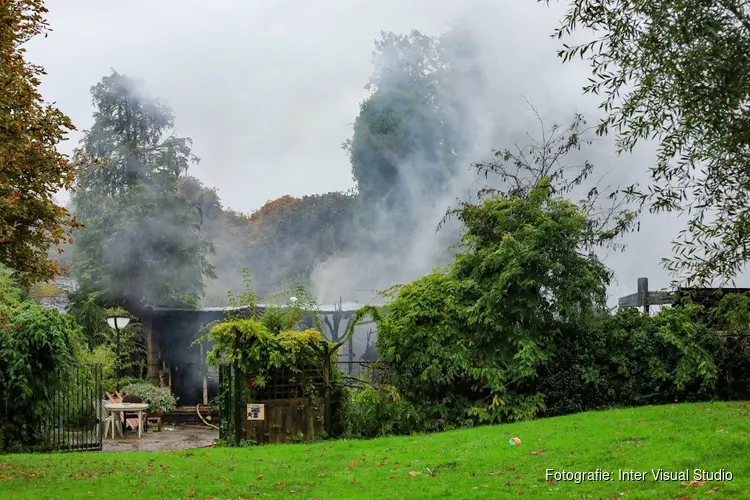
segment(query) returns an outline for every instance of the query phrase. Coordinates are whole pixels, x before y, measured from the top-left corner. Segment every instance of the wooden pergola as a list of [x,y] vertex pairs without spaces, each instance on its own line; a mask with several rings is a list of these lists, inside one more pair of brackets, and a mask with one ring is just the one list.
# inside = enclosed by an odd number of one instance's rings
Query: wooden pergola
[[618,308],[642,308],[643,312],[649,312],[650,305],[674,305],[679,303],[686,299],[692,299],[694,302],[706,305],[714,304],[720,300],[721,295],[736,294],[750,294],[750,288],[683,288],[672,291],[651,291],[648,287],[648,278],[644,277],[638,279],[637,288],[637,292],[623,297],[618,298]]

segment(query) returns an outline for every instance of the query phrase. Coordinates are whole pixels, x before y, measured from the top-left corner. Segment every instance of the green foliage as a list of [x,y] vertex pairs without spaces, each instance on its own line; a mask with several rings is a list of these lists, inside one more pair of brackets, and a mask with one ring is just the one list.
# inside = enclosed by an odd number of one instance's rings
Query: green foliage
[[0,325],[8,321],[14,309],[19,306],[25,295],[24,290],[16,281],[14,271],[0,263]]
[[56,310],[43,308],[30,301],[24,301],[13,310],[10,321],[0,327],[0,392],[2,399],[0,403],[0,448],[5,450],[39,446],[43,444],[41,426],[46,424],[50,413],[50,404],[56,393],[66,389],[65,381],[67,374],[75,367],[77,350],[81,342],[79,328],[70,316],[62,315]]
[[699,319],[702,313],[700,307],[691,305],[685,308],[665,308],[656,316],[644,315],[634,309],[623,310],[613,315],[604,316],[591,323],[588,328],[570,331],[555,344],[550,361],[540,372],[540,390],[545,394],[546,408],[543,414],[548,416],[620,406],[629,406],[712,399],[716,396],[720,377],[720,359],[725,347],[722,337]]
[[344,396],[343,408],[345,435],[360,438],[371,438],[395,434],[407,434],[421,430],[422,423],[420,414],[413,404],[402,398],[394,387],[390,386],[375,388],[366,386],[362,388],[347,390]]
[[277,334],[271,333],[264,324],[254,319],[233,319],[221,323],[213,327],[208,334],[198,341],[210,340],[216,342],[206,357],[207,364],[214,366],[229,364],[238,367],[242,373],[253,374],[258,387],[264,387],[266,377],[274,370],[284,367],[299,375],[303,375],[306,369],[322,369],[321,353],[325,351],[325,346],[328,342],[319,331],[310,329],[303,331],[284,330]]
[[168,388],[158,387],[146,382],[129,384],[121,389],[126,394],[136,396],[142,399],[144,403],[149,404],[148,413],[153,414],[161,412],[166,413],[173,411],[176,407],[176,401]]
[[[471,37],[469,31],[453,30],[441,38],[431,37],[414,30],[403,35],[381,31],[381,37],[376,41],[373,56],[373,73],[365,88],[373,93],[360,105],[360,112],[355,122],[352,138],[344,143],[344,149],[349,151],[353,175],[358,187],[360,206],[355,216],[355,228],[369,220],[369,207],[376,203],[399,213],[396,223],[402,225],[405,235],[414,209],[404,201],[414,196],[412,179],[419,179],[422,195],[428,197],[445,189],[456,165],[456,158],[470,146],[460,139],[470,126],[457,94],[470,88],[455,80],[471,58]],[[482,80],[475,74],[475,80]]]
[[[102,364],[102,390],[112,392],[116,390],[115,366],[116,360],[116,355],[113,349],[108,345],[100,345],[91,349],[86,348],[80,353],[79,358],[80,362],[94,364]],[[121,384],[123,383],[121,379]]]
[[[631,151],[639,140],[656,139],[659,145],[656,163],[651,169],[651,181],[648,189],[630,188],[631,197],[651,203],[651,211],[677,211],[688,215],[687,227],[674,244],[675,255],[663,262],[678,278],[699,286],[709,286],[714,278],[733,279],[750,257],[750,235],[748,193],[750,186],[750,158],[747,153],[747,137],[750,130],[750,115],[746,109],[750,93],[747,81],[750,47],[750,8],[747,3],[734,0],[681,0],[629,1],[571,0],[569,9],[554,37],[576,39],[574,45],[564,45],[558,54],[565,62],[579,57],[591,63],[592,75],[583,92],[602,96],[601,108],[608,114],[598,127],[599,134],[615,129],[620,151]],[[580,44],[575,31],[588,32],[589,39]]]
[[426,419],[440,428],[456,424],[491,422],[532,418],[544,407],[543,395],[533,389],[539,368],[549,361],[549,350],[565,329],[587,324],[593,316],[594,309],[603,307],[609,273],[594,257],[579,254],[578,249],[587,231],[587,218],[571,203],[551,196],[548,182],[544,180],[524,197],[494,197],[477,206],[465,204],[453,212],[465,226],[464,247],[450,267],[419,279],[401,288],[386,310],[379,314],[377,347],[383,361],[392,369],[395,386],[402,395],[419,406]]
[[110,341],[112,337],[112,330],[108,325],[106,320],[107,314],[103,292],[84,293],[77,289],[69,295],[69,306],[68,313],[72,315],[83,330],[84,337],[89,349],[92,349]]
[[[103,292],[88,293],[78,290],[70,295],[69,313],[82,328],[83,337],[86,345],[84,358],[92,360],[99,357],[106,360],[104,367],[104,380],[108,387],[114,388],[106,373],[110,354],[114,356],[113,377],[119,363],[121,378],[128,377],[142,378],[146,375],[147,369],[146,363],[147,355],[140,324],[126,309],[118,307],[107,307],[107,298]],[[108,325],[107,318],[112,316],[125,316],[131,318],[130,323],[124,328],[120,328],[120,336],[119,361],[117,357],[116,345],[117,341],[116,331]]]

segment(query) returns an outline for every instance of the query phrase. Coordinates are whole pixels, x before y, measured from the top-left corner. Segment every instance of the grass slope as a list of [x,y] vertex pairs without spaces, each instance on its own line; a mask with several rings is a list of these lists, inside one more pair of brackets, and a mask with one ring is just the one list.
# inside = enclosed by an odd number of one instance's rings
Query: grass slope
[[[93,453],[5,456],[0,459],[0,491],[5,499],[135,498],[142,499],[289,497],[330,499],[511,498],[620,498],[624,499],[691,498],[750,498],[750,422],[747,405],[718,403],[698,405],[686,404],[589,413],[508,425],[455,431],[438,434],[360,441],[335,441],[238,449],[216,448],[174,452]],[[649,471],[661,467],[667,472],[698,469],[731,471],[734,480],[682,481],[654,481]],[[582,472],[602,469],[614,475],[613,480],[576,482],[545,480],[546,469]],[[622,481],[617,478],[618,469],[649,472],[643,481]],[[520,447],[509,447],[508,439],[517,436],[523,441]]]

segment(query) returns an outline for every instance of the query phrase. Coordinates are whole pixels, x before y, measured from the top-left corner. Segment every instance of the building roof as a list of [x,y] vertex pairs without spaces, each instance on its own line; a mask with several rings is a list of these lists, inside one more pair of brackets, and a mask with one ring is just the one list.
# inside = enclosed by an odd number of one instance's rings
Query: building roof
[[[245,310],[250,308],[250,306],[234,307],[228,306],[226,307],[209,307],[187,308],[155,307],[151,307],[146,309],[155,312],[175,312],[179,311],[190,312],[228,312]],[[326,313],[332,313],[339,309],[343,312],[353,312],[359,309],[365,305],[355,302],[344,302],[340,304],[317,305],[317,312]],[[266,308],[270,306],[274,306],[273,304],[257,304],[256,307],[262,309]],[[275,306],[277,307],[289,307],[287,306]]]

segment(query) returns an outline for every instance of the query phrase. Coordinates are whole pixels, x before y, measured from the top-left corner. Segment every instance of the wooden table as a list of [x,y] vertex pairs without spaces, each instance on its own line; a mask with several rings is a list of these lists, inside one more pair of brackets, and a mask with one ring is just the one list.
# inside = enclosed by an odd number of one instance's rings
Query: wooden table
[[142,434],[143,419],[142,417],[143,411],[149,407],[149,404],[143,403],[111,403],[105,406],[105,409],[110,412],[110,416],[112,423],[112,435],[114,439],[115,417],[117,421],[120,437],[123,437],[123,429],[121,419],[117,413],[121,414],[125,412],[136,412],[138,416],[138,437],[140,438]]

